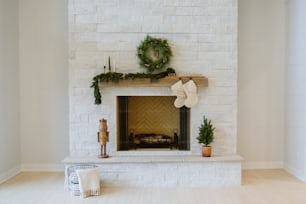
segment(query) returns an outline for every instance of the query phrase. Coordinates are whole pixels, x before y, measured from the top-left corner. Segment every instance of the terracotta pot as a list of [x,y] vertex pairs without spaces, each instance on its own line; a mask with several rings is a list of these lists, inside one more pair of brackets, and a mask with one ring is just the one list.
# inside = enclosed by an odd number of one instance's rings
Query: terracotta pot
[[202,146],[202,156],[205,157],[211,157],[211,153],[212,149],[211,146]]

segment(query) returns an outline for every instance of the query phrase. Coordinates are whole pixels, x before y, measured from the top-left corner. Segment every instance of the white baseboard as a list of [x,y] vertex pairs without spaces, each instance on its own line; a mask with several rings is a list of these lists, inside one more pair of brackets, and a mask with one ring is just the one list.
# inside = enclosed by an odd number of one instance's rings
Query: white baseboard
[[298,171],[292,168],[289,168],[291,167],[285,165],[285,167],[284,167],[286,171],[295,177],[303,181],[304,182],[306,182],[306,177],[305,173]]
[[19,165],[17,166],[12,168],[0,174],[0,184],[15,176],[21,172],[21,169]]
[[249,162],[245,161],[243,162],[242,163],[242,169],[246,170],[249,169],[275,169],[284,168],[284,163],[280,161],[278,162],[271,162],[263,161]]
[[56,163],[50,164],[51,163],[40,164],[42,163],[37,164],[29,163],[23,163],[25,164],[21,164],[21,171],[24,172],[63,172],[64,170],[64,164],[58,163],[60,164]]

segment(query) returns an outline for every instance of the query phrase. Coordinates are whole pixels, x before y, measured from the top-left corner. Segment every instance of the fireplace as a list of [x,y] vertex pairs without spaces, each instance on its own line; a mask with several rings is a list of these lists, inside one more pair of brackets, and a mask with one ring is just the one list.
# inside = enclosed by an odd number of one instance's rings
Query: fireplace
[[158,150],[168,149],[173,150],[190,150],[189,123],[190,112],[189,108],[183,107],[179,109],[175,108],[173,104],[176,97],[172,96],[118,96],[117,99],[117,134],[117,148],[119,151],[124,150],[137,150],[147,148]]
[[[183,11],[185,6],[184,1],[178,1],[176,6],[166,1],[158,0],[154,6],[138,1],[108,1],[104,4],[99,1],[84,0],[80,1],[68,0],[69,14],[69,106],[70,110],[69,121],[69,156],[96,156],[99,152],[99,146],[96,135],[99,128],[99,121],[103,118],[107,120],[109,135],[109,141],[107,145],[107,154],[111,156],[142,155],[189,155],[201,155],[200,145],[197,141],[198,129],[204,116],[212,120],[216,129],[216,135],[213,147],[214,155],[228,155],[235,154],[237,149],[237,31],[237,0],[209,1],[209,7],[200,1],[192,0],[193,8],[186,19],[182,21],[182,14],[172,13],[177,8]],[[95,105],[93,89],[89,88],[95,75],[108,71],[103,68],[105,64],[104,59],[109,56],[116,61],[116,73],[143,73],[143,69],[139,67],[136,54],[137,46],[148,34],[153,36],[167,39],[173,49],[173,59],[169,65],[174,68],[178,76],[192,76],[197,75],[209,77],[209,86],[197,87],[198,103],[189,110],[178,114],[188,114],[187,122],[189,126],[185,129],[180,125],[168,127],[169,132],[164,134],[173,137],[176,128],[179,136],[187,135],[186,151],[159,151],[149,152],[134,151],[127,145],[129,133],[140,134],[139,126],[133,128],[129,122],[120,118],[134,115],[127,112],[118,113],[119,97],[130,96],[163,96],[172,97],[171,85],[154,86],[149,83],[127,82],[124,86],[117,83],[111,83],[107,86],[101,86],[102,105]],[[122,131],[118,125],[126,122],[125,127]],[[158,16],[151,16],[153,11],[158,11]],[[185,119],[179,117],[179,122],[183,123]],[[147,24],[143,21],[150,21],[149,26],[142,26]],[[127,20],[121,22],[121,18]],[[120,103],[123,107],[126,103]],[[223,12],[219,12],[221,7]],[[184,130],[186,134],[181,134]]]
[[[69,156],[64,162],[68,168],[69,165],[94,163],[98,165],[102,172],[101,176],[105,186],[139,186],[144,187],[177,186],[188,187],[192,186],[231,185],[241,183],[241,158],[236,156],[237,136],[237,6],[237,0],[211,1],[190,0],[191,10],[184,1],[173,1],[156,0],[155,5],[141,1],[99,1],[85,0],[79,1],[69,0],[69,22],[69,105],[70,109],[69,122],[69,141],[70,149]],[[173,59],[169,65],[176,70],[177,75],[201,75],[209,77],[209,86],[198,88],[198,103],[189,110],[184,108],[175,113],[167,114],[171,116],[176,115],[176,124],[163,129],[146,131],[141,128],[145,125],[135,126],[126,117],[135,116],[135,112],[124,108],[129,105],[128,100],[133,100],[132,96],[166,96],[174,99],[170,86],[153,86],[134,82],[123,87],[116,83],[111,83],[107,86],[101,87],[102,104],[98,106],[94,104],[93,90],[89,88],[93,76],[105,71],[103,58],[109,56],[116,61],[116,72],[125,73],[139,73],[144,71],[138,65],[138,60],[136,56],[136,46],[149,34],[153,36],[166,38],[173,49]],[[136,147],[136,151],[128,145],[129,134],[151,133],[168,135],[173,138],[176,128],[179,138],[186,135],[187,141],[180,143],[187,145],[186,151],[180,151],[181,147],[167,151],[137,151],[141,148]],[[198,129],[204,115],[211,120],[216,128],[215,140],[213,144],[213,157],[207,159],[201,157],[201,145],[197,143]],[[107,120],[109,135],[109,140],[107,148],[108,159],[98,159],[100,149],[97,140],[97,132],[99,128],[99,121],[103,118]],[[157,10],[158,16],[152,16]],[[150,111],[154,114],[156,107]],[[187,117],[180,117],[186,113]]]

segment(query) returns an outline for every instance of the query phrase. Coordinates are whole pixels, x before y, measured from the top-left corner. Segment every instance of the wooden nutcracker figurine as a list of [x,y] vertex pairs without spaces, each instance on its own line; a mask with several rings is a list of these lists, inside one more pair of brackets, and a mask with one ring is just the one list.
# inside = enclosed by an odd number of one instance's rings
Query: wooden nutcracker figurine
[[105,120],[104,117],[101,121],[100,119],[100,129],[98,133],[98,141],[100,144],[100,155],[97,157],[102,158],[106,158],[110,157],[106,154],[106,144],[108,140],[109,132],[107,130],[107,120]]

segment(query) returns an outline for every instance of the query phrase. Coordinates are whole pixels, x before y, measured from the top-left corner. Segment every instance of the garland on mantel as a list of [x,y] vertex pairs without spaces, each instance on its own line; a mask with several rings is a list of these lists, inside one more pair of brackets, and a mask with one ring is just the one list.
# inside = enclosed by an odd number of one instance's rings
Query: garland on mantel
[[94,89],[95,104],[101,104],[102,102],[102,98],[99,87],[99,83],[102,82],[112,82],[117,83],[121,80],[133,79],[140,78],[150,78],[152,82],[153,81],[156,81],[169,75],[170,74],[174,74],[176,73],[174,69],[169,67],[166,71],[155,74],[149,73],[126,73],[126,74],[114,72],[102,73],[93,77],[93,81],[91,86],[89,87],[94,88]]
[[91,86],[89,87],[94,88],[95,105],[96,104],[101,104],[102,102],[102,97],[99,88],[99,82],[116,82],[116,83],[123,79],[123,74],[121,73],[113,72],[109,72],[107,73],[102,73],[93,77],[93,81]]

